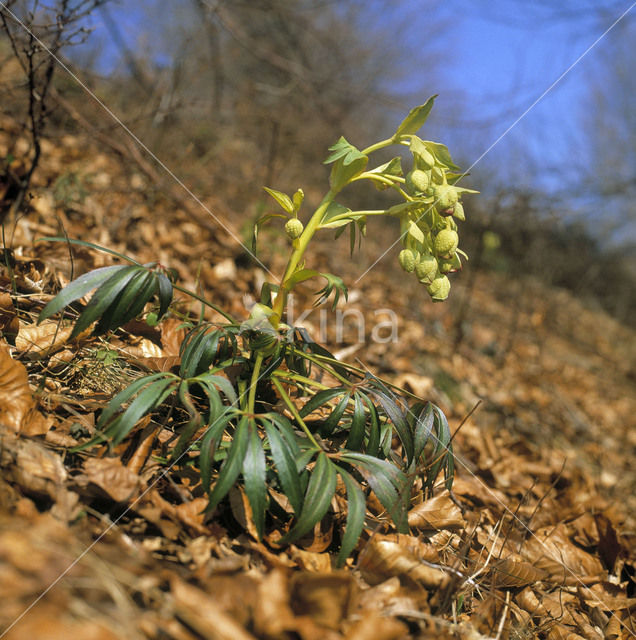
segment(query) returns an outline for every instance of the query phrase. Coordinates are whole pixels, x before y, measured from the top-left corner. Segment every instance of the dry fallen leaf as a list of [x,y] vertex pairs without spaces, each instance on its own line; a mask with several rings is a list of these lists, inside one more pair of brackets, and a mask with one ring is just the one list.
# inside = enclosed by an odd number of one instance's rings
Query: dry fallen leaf
[[448,582],[449,575],[442,570],[431,566],[417,557],[407,545],[376,534],[365,547],[359,558],[359,567],[363,577],[369,584],[374,585],[394,576],[411,583],[419,584],[427,588],[438,588]]
[[26,354],[31,358],[37,358],[46,356],[65,345],[72,332],[72,327],[61,327],[58,321],[46,320],[39,325],[31,324],[21,324],[20,328],[16,341],[16,348],[20,351]]
[[24,418],[34,406],[34,403],[29,385],[26,368],[11,357],[8,346],[0,344],[0,422],[6,425],[16,433],[20,431]]
[[5,336],[13,337],[17,336],[20,327],[17,315],[11,296],[7,293],[0,293],[0,333]]
[[424,502],[412,508],[408,514],[408,524],[412,527],[424,530],[432,530],[436,531],[444,529],[453,530],[465,529],[466,523],[458,506],[451,498],[449,490],[445,491]]
[[134,497],[141,487],[141,480],[138,476],[123,465],[120,458],[87,458],[83,465],[84,477],[80,476],[75,480],[79,485],[91,483],[98,487],[117,502],[125,502]]

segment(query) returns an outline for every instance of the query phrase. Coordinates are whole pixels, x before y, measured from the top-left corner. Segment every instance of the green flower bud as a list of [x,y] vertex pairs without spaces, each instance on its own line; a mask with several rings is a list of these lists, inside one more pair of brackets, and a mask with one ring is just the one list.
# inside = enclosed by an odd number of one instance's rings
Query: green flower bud
[[419,281],[424,284],[429,285],[433,282],[438,272],[438,263],[435,257],[431,255],[422,256],[419,262],[415,266],[415,272]]
[[460,258],[457,252],[453,257],[447,260],[442,260],[440,263],[440,272],[443,274],[452,273],[461,270],[462,266]]
[[433,301],[444,301],[448,297],[451,286],[449,279],[446,275],[440,275],[439,277],[435,278],[431,284],[426,288]]
[[405,183],[408,191],[412,193],[425,192],[430,185],[430,175],[425,171],[419,169],[415,169],[408,173],[405,179]]
[[304,227],[302,223],[299,219],[295,218],[290,218],[285,224],[285,231],[289,238],[293,240],[299,238],[303,231]]
[[454,218],[460,221],[465,221],[465,215],[463,205],[459,202],[457,202],[454,207],[453,212],[453,214],[452,214]]
[[434,252],[438,257],[447,258],[451,258],[457,250],[459,239],[457,232],[449,228],[445,228],[439,232],[435,238],[433,248],[434,248]]
[[413,251],[407,249],[403,249],[400,253],[398,257],[399,264],[404,271],[409,273],[414,271],[416,264],[417,260],[416,256]]
[[453,208],[458,201],[458,194],[455,188],[446,184],[441,184],[439,185],[435,185],[433,189],[433,196],[435,199],[435,204],[439,210],[444,210]]

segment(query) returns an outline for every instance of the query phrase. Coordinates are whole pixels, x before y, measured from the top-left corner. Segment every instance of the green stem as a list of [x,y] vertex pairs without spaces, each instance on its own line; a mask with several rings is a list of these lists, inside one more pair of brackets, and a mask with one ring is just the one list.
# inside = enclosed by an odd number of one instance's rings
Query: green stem
[[263,361],[263,355],[257,352],[254,367],[251,378],[248,399],[247,412],[252,415],[255,413],[255,402],[257,386],[259,378],[261,366]]
[[270,379],[276,387],[283,400],[296,420],[303,430],[312,444],[319,450],[322,451],[322,449],[305,423],[300,416],[296,407],[291,400],[281,384],[274,376]]
[[336,192],[329,190],[305,227],[303,232],[299,238],[289,259],[283,276],[280,283],[279,290],[274,301],[273,308],[273,314],[270,321],[274,328],[278,327],[283,315],[289,290],[288,285],[289,280],[296,270],[312,237],[318,229],[324,213],[335,197]]
[[394,138],[391,138],[378,142],[366,148],[361,151],[362,154],[367,155],[380,149],[390,146],[395,143]]

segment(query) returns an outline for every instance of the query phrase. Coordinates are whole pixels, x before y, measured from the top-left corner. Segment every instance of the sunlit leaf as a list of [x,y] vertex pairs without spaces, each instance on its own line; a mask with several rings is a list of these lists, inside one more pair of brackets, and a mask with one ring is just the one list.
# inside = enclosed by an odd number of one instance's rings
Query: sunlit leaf
[[[267,187],[263,187],[266,192],[289,214],[292,215],[294,212],[294,205],[291,198],[286,194],[282,192]],[[260,222],[264,221],[262,217],[259,221]]]
[[415,134],[423,125],[427,119],[431,111],[437,95],[434,95],[427,100],[424,104],[413,108],[399,126],[393,137],[394,140],[398,140],[400,136],[404,135]]

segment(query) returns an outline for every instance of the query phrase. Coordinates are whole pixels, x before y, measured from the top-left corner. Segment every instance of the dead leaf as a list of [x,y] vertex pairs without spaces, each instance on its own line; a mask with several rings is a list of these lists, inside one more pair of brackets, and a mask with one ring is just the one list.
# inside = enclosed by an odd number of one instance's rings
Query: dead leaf
[[508,557],[495,562],[491,569],[490,574],[493,587],[518,587],[525,586],[539,582],[547,576],[546,572],[537,568],[533,565],[520,559],[512,557]]
[[412,508],[408,514],[408,522],[409,526],[420,529],[438,531],[443,529],[454,530],[459,530],[465,528],[466,523],[458,506],[451,498],[449,491],[445,491]]
[[58,321],[46,320],[39,325],[31,324],[21,324],[19,332],[16,340],[16,348],[20,351],[26,354],[31,358],[37,358],[47,356],[64,346],[68,340],[72,331],[72,327],[61,327]]
[[395,576],[412,584],[418,584],[430,589],[439,588],[448,582],[449,575],[442,570],[428,565],[415,555],[406,545],[376,534],[371,539],[360,555],[359,567],[363,577],[369,584],[376,585],[391,577]]
[[16,433],[20,431],[24,418],[34,406],[32,395],[28,382],[27,369],[20,363],[11,358],[8,346],[0,344],[0,422],[6,425]]
[[0,293],[0,334],[13,338],[17,335],[20,327],[17,314],[11,296],[7,293]]
[[174,575],[171,580],[171,592],[174,599],[176,616],[179,618],[203,637],[212,640],[255,640],[254,636],[248,632],[236,621],[222,610],[217,604],[214,598],[197,588],[188,584]]
[[131,500],[137,493],[142,485],[139,476],[123,465],[120,458],[87,458],[83,465],[84,477],[80,476],[75,480],[79,485],[92,483],[97,486],[116,502],[125,502]]
[[349,626],[345,635],[345,640],[399,640],[408,637],[409,629],[404,623],[394,618],[390,618],[380,615],[375,612],[371,611],[366,613],[360,620]]
[[173,317],[169,317],[162,321],[159,326],[161,331],[161,345],[166,356],[179,356],[181,344],[186,334],[185,328],[181,328],[184,324],[182,320]]
[[567,527],[563,523],[556,526],[539,529],[523,546],[520,552],[523,558],[538,568],[544,570],[547,574],[546,580],[558,584],[570,586],[588,585],[603,580],[606,574],[598,557],[592,556],[573,544],[569,539]]
[[341,621],[347,617],[355,605],[356,595],[356,587],[352,574],[342,571],[324,574],[303,572],[294,574],[291,581],[290,602],[292,609],[296,615],[303,615],[310,616],[317,624],[330,629],[338,629]]

